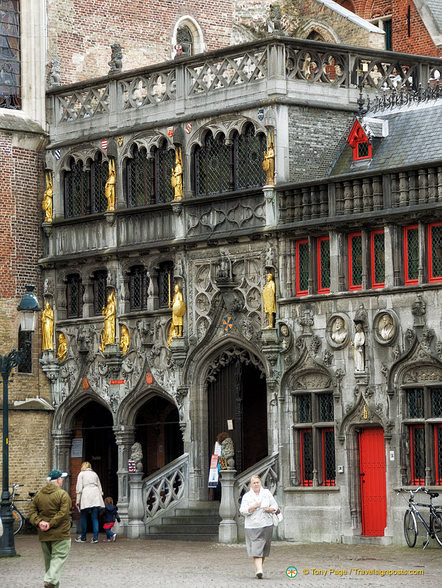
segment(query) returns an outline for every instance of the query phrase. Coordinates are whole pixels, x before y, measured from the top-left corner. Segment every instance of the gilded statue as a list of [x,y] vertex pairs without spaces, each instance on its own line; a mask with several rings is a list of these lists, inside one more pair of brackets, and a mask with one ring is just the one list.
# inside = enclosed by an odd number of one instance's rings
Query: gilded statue
[[43,199],[42,203],[42,207],[45,212],[45,217],[44,221],[49,223],[53,221],[53,183],[52,176],[51,172],[46,172],[46,188]]
[[182,178],[183,170],[182,155],[182,151],[180,147],[178,147],[175,152],[175,166],[172,170],[171,184],[174,190],[174,200],[181,200],[183,196],[183,183]]
[[120,348],[124,356],[126,354],[130,345],[130,334],[128,329],[125,325],[121,325],[120,330]]
[[267,151],[264,152],[263,169],[266,173],[266,185],[275,185],[275,180],[274,176],[275,174],[275,161],[274,142],[274,138],[273,134],[269,133],[268,138]]
[[169,333],[168,343],[170,347],[172,338],[179,338],[183,336],[183,318],[186,311],[186,307],[183,298],[179,285],[175,285],[175,293],[172,302],[168,304],[172,307],[172,321]]
[[106,346],[111,344],[115,344],[115,334],[116,312],[116,303],[115,292],[113,289],[108,296],[107,305],[103,307],[102,313],[104,316],[104,327],[101,335],[101,339],[100,350],[104,352]]
[[54,312],[47,300],[45,306],[42,312],[42,350],[54,350],[53,336],[54,316]]
[[264,304],[264,310],[268,317],[268,326],[265,328],[274,328],[274,315],[276,311],[276,286],[271,273],[267,273],[267,281],[262,293]]
[[107,212],[115,211],[115,196],[116,174],[115,159],[110,158],[108,163],[109,169],[109,173],[108,178],[105,185],[105,196],[107,200]]
[[62,333],[59,333],[58,342],[57,356],[60,362],[60,363],[64,361],[66,357],[67,353],[67,348],[68,348],[66,336]]

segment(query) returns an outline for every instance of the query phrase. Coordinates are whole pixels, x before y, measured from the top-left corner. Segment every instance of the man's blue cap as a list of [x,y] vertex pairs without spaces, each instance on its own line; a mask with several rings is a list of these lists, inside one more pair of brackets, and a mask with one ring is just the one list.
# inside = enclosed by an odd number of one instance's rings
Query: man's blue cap
[[68,473],[60,471],[60,470],[57,469],[49,471],[48,480],[56,480],[60,478],[66,478],[68,475]]

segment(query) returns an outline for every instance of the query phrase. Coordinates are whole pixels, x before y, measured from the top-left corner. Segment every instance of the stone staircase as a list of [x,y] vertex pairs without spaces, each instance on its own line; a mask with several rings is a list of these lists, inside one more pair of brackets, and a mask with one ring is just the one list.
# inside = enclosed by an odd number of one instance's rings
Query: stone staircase
[[219,502],[215,501],[207,501],[188,508],[176,508],[173,513],[166,513],[161,517],[156,520],[148,527],[149,531],[145,538],[153,540],[176,540],[218,542],[218,527],[220,522],[219,511]]

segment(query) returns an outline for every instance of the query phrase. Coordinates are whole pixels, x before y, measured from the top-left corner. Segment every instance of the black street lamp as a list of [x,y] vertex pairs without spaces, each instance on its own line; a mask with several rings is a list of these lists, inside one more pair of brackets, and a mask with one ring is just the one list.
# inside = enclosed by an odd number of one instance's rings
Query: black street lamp
[[[0,356],[0,372],[3,383],[3,450],[2,489],[0,514],[3,525],[3,535],[0,539],[0,557],[12,557],[16,555],[14,543],[13,524],[9,487],[9,442],[8,419],[8,383],[11,371],[15,367],[19,365],[26,355],[26,348],[24,349],[11,351],[8,355]],[[21,330],[31,332],[35,331],[36,312],[40,311],[38,301],[33,291],[35,286],[26,286],[26,292],[21,300],[17,310],[21,312],[20,321]]]

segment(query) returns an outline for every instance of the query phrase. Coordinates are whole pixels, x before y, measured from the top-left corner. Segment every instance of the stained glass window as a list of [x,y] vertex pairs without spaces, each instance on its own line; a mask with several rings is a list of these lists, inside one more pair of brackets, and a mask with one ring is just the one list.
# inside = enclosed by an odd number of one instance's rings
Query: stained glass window
[[21,74],[20,51],[20,4],[18,0],[0,0],[0,107],[13,109],[17,109],[21,108]]

